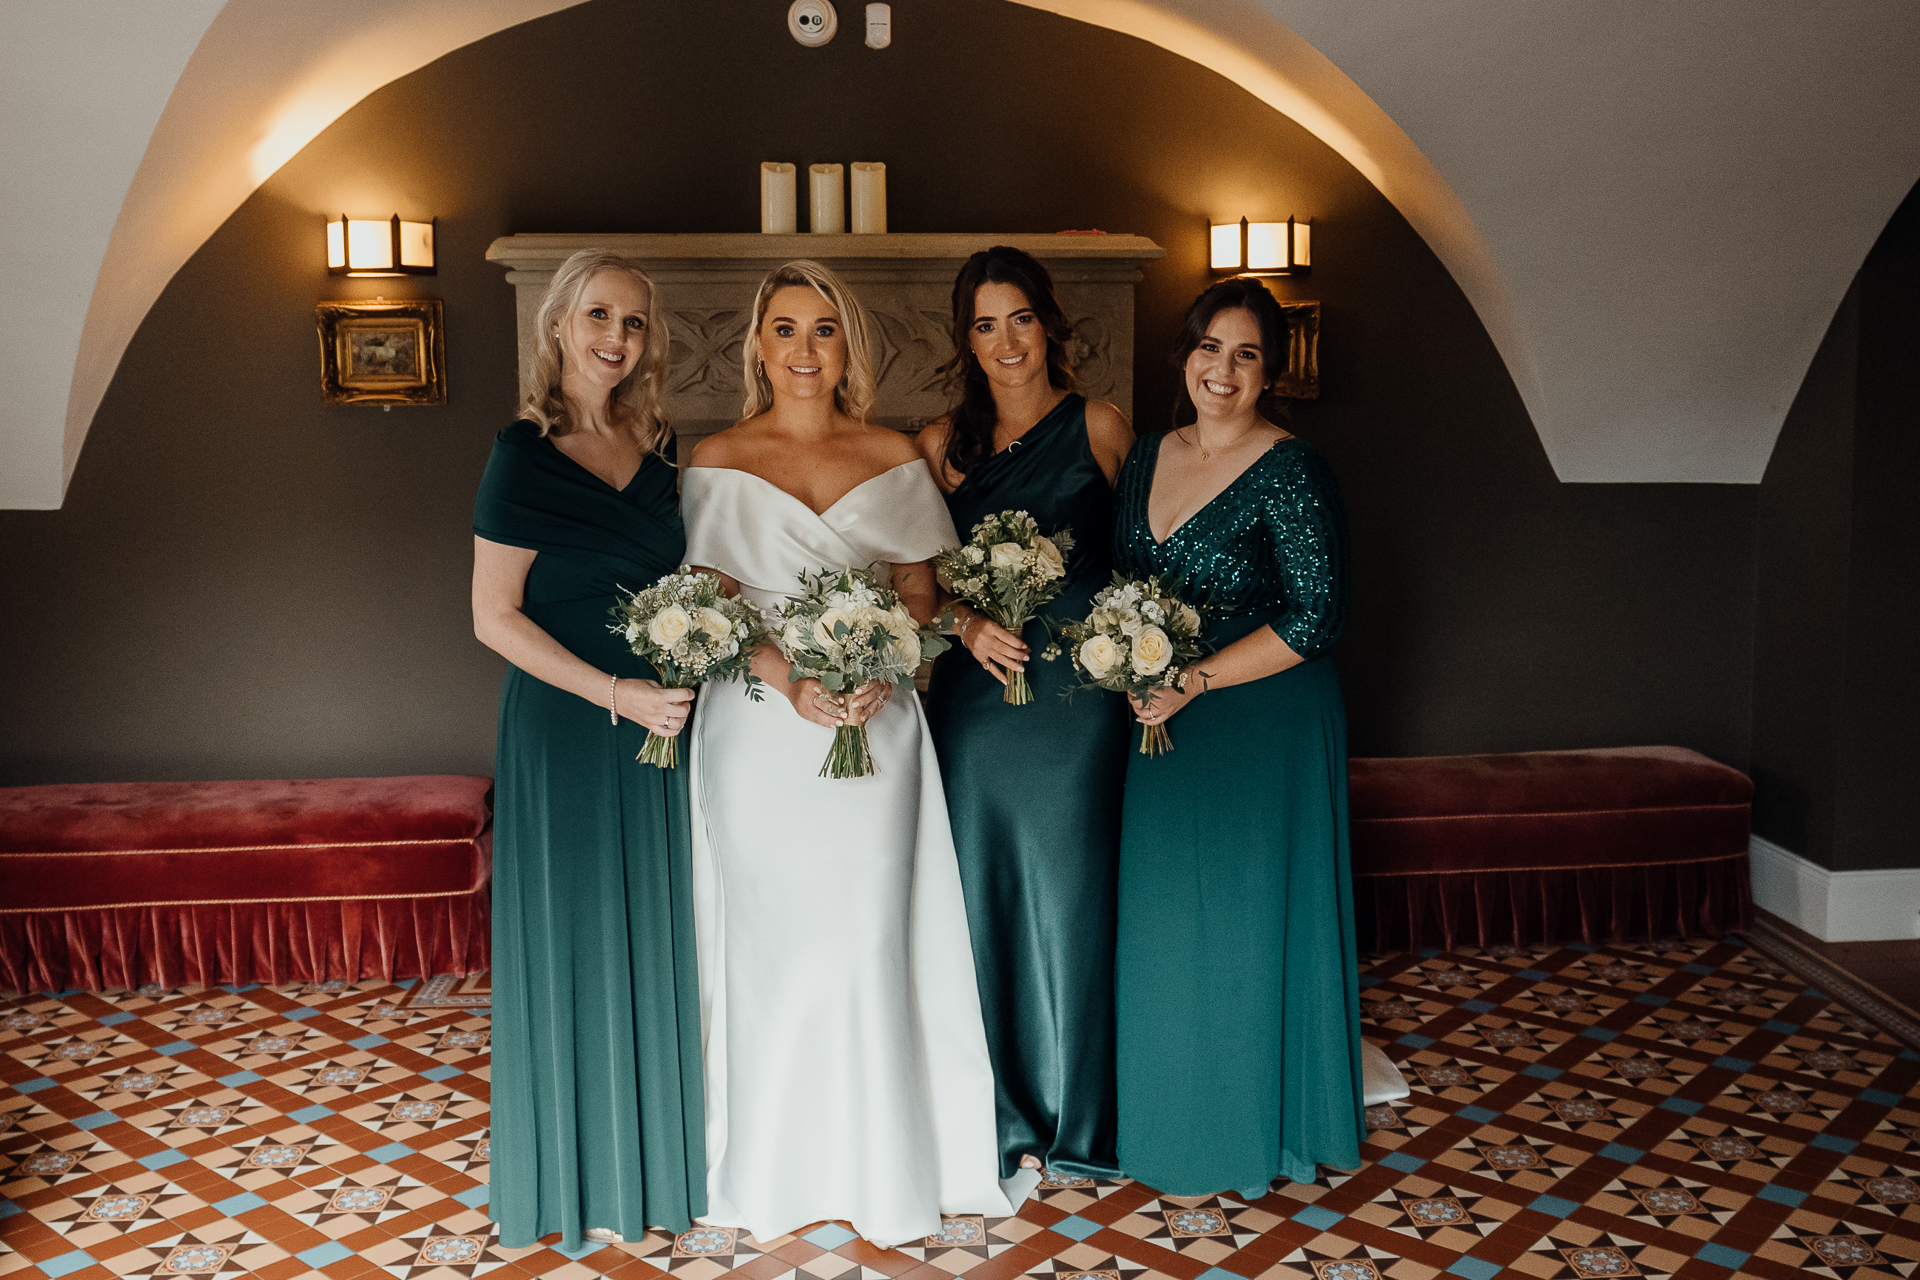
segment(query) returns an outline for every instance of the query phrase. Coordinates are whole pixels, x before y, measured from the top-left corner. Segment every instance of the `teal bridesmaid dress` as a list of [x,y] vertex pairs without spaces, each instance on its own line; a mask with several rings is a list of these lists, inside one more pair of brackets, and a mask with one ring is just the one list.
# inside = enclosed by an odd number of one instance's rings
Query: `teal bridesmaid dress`
[[[1002,1176],[1011,1176],[1023,1154],[1034,1154],[1054,1171],[1084,1177],[1116,1176],[1113,993],[1113,956],[1120,804],[1128,738],[1126,708],[1108,694],[1080,693],[1070,703],[1062,696],[1073,675],[1068,660],[1042,661],[1048,633],[1037,619],[1021,635],[1033,654],[1026,665],[1034,701],[1021,707],[1003,702],[1003,687],[960,645],[935,661],[928,718],[940,762],[959,860],[988,1042],[996,1077]],[[1089,446],[1083,397],[1072,393],[1011,446],[981,463],[948,498],[949,511],[963,539],[984,516],[1008,509],[1029,511],[1045,533],[1070,525],[1075,541],[1064,590],[1046,608],[1056,619],[1082,618],[1111,575],[1113,493]]]
[[1200,695],[1166,723],[1174,750],[1158,757],[1130,754],[1123,811],[1116,983],[1120,1161],[1127,1174],[1169,1195],[1204,1195],[1230,1189],[1261,1195],[1275,1176],[1311,1183],[1318,1164],[1355,1169],[1363,1136],[1357,967],[1348,846],[1345,717],[1337,676],[1326,653],[1345,621],[1346,525],[1333,475],[1315,450],[1295,437],[1280,441],[1161,544],[1149,532],[1148,504],[1162,436],[1143,437],[1129,456],[1116,487],[1116,564],[1127,575],[1176,574],[1187,599],[1206,606],[1206,639],[1220,648],[1266,625],[1306,660],[1274,676]]
[[[607,711],[510,666],[501,693],[494,800],[490,1215],[506,1247],[526,1246],[557,1230],[566,1249],[580,1248],[587,1227],[606,1227],[635,1240],[651,1225],[683,1231],[706,1209],[700,1010],[692,904],[687,778],[684,770],[662,770],[635,761],[647,731],[630,721],[610,724]],[[617,586],[637,590],[678,566],[685,547],[673,462],[650,454],[625,489],[617,490],[565,455],[526,421],[499,433],[476,499],[474,533],[482,539],[538,552],[526,579],[523,612],[568,650],[612,676],[653,677],[656,673],[607,628]]]

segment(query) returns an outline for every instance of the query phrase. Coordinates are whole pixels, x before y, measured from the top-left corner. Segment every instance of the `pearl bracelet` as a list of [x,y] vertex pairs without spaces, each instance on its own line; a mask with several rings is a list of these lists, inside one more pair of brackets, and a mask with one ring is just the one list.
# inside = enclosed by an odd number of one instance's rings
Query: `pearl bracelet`
[[619,677],[615,675],[610,677],[609,696],[609,708],[610,724],[617,728],[618,722],[618,716],[616,706],[617,685]]

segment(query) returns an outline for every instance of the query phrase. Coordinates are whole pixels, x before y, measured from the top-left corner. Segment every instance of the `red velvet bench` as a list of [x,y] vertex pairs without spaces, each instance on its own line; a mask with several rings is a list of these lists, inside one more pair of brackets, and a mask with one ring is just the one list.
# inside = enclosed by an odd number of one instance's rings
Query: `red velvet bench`
[[1690,750],[1672,746],[1418,758],[1353,758],[1350,763],[1350,808],[1356,915],[1361,948],[1385,951],[1442,948],[1724,935],[1752,924],[1748,848],[1752,783],[1744,774]]
[[112,783],[0,788],[0,987],[16,991],[293,982],[471,973],[487,968],[490,942],[491,781],[484,777],[443,776],[189,783]]

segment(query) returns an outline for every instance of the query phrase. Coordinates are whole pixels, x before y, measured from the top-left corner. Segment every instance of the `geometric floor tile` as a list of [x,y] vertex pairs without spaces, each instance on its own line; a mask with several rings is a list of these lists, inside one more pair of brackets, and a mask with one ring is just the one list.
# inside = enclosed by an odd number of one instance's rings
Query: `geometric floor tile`
[[488,983],[323,982],[237,989],[189,988],[0,997],[0,1275],[362,1277],[432,1280],[611,1274],[623,1280],[1432,1280],[1592,1280],[1600,1276],[1852,1280],[1920,1280],[1920,1052],[1735,940],[1490,950],[1362,957],[1363,1032],[1405,1070],[1412,1096],[1367,1108],[1360,1167],[1273,1186],[1249,1205],[1233,1194],[1173,1198],[1135,1181],[1048,1175],[1016,1216],[948,1215],[939,1234],[887,1251],[857,1238],[844,1223],[814,1224],[767,1243],[730,1228],[659,1231],[561,1256],[557,1241],[505,1249],[489,1220]]

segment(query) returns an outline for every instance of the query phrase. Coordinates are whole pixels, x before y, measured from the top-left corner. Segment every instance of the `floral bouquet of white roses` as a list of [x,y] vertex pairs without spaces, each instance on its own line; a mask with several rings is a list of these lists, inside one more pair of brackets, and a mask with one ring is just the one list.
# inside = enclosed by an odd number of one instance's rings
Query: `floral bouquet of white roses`
[[[870,680],[910,681],[922,661],[946,650],[947,642],[935,631],[919,625],[891,589],[880,582],[871,568],[800,573],[801,591],[787,598],[776,611],[777,641],[790,664],[790,681],[814,677],[829,692],[846,696]],[[874,775],[866,725],[840,725],[819,776],[838,779]]]
[[[752,602],[723,595],[718,578],[683,567],[640,592],[624,592],[626,598],[611,610],[611,629],[622,636],[635,654],[653,664],[666,688],[690,688],[705,683],[744,679],[749,696],[759,701],[761,681],[748,669],[753,649],[768,636],[766,621]],[[678,737],[650,732],[637,759],[664,768],[678,767]]]
[[[1202,619],[1199,610],[1179,599],[1177,583],[1155,576],[1132,580],[1116,572],[1113,584],[1094,595],[1091,612],[1084,621],[1063,624],[1059,629],[1074,664],[1086,677],[1077,688],[1095,687],[1127,694],[1149,704],[1161,690],[1184,690],[1192,664],[1207,652],[1199,637]],[[1139,752],[1151,756],[1173,749],[1164,724],[1144,726]]]
[[[1062,527],[1050,537],[1041,535],[1037,522],[1025,511],[1004,510],[976,523],[966,544],[937,554],[931,561],[942,586],[1018,638],[1040,607],[1055,597],[1066,585],[1065,558],[1075,547],[1070,528]],[[1022,706],[1032,701],[1031,687],[1024,672],[1009,671],[1003,701]]]

